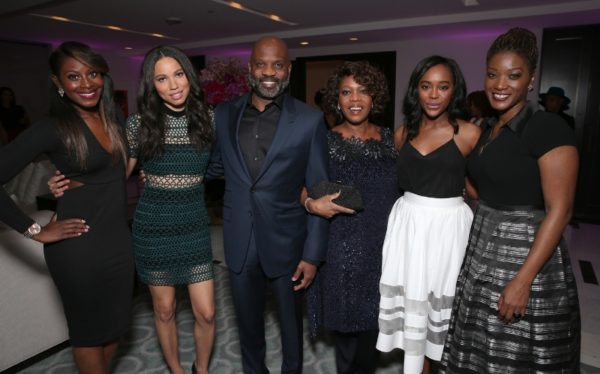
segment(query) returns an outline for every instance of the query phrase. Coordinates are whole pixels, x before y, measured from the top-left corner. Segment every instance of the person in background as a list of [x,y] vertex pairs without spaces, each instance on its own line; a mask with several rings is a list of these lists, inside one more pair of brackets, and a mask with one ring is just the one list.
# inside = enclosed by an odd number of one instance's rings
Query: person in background
[[429,373],[431,361],[440,361],[448,326],[457,277],[463,258],[473,213],[462,197],[465,187],[466,159],[473,149],[480,135],[480,127],[461,119],[465,101],[466,88],[462,73],[454,60],[439,56],[431,56],[420,61],[412,72],[403,107],[406,122],[395,133],[398,156],[397,170],[399,185],[404,194],[394,205],[390,214],[383,249],[382,275],[380,282],[381,295],[377,349],[386,352],[399,347],[404,350],[404,373]]
[[579,373],[581,326],[576,284],[562,233],[571,216],[577,178],[578,158],[573,131],[557,115],[537,110],[536,105],[527,101],[528,92],[532,91],[538,56],[536,37],[530,30],[514,28],[496,38],[487,52],[486,63],[485,91],[492,106],[498,113],[497,121],[489,122],[468,162],[468,176],[476,188],[480,198],[469,240],[466,256],[459,275],[450,328],[445,344],[441,373]]
[[484,121],[489,118],[494,117],[495,114],[484,91],[480,90],[481,91],[474,91],[468,94],[466,101],[466,107],[470,117],[469,121],[481,127]]
[[575,119],[571,116],[564,112],[569,109],[570,100],[565,94],[564,89],[554,86],[549,88],[547,92],[539,95],[540,100],[539,103],[544,107],[547,112],[555,113],[562,117],[573,130],[575,129]]
[[77,368],[80,373],[105,374],[109,372],[111,360],[117,348],[118,340],[129,330],[134,274],[131,239],[126,216],[125,165],[126,149],[121,126],[117,123],[116,110],[112,95],[112,82],[105,59],[86,45],[76,42],[65,42],[52,52],[49,60],[52,84],[49,116],[26,130],[12,142],[0,149],[0,185],[4,184],[40,154],[46,154],[55,166],[63,171],[70,179],[70,188],[57,203],[55,219],[43,226],[33,221],[17,208],[4,190],[0,188],[0,220],[29,238],[44,243],[44,256],[51,276],[60,294],[69,330],[69,338]]
[[16,100],[14,92],[10,87],[0,87],[0,124],[3,128],[7,138],[7,142],[11,141],[15,138],[24,130],[29,126],[29,121],[25,109],[21,106],[16,104]]
[[366,61],[354,62],[344,62],[329,79],[324,102],[329,111],[337,111],[344,121],[332,129],[328,134],[330,179],[355,188],[361,193],[364,210],[358,213],[332,202],[339,194],[327,195],[315,200],[302,196],[303,202],[310,213],[331,218],[327,256],[308,292],[308,314],[313,335],[320,327],[331,332],[334,338],[337,373],[375,373],[378,355],[375,346],[378,330],[379,292],[379,281],[381,273],[381,250],[385,234],[388,215],[398,195],[396,172],[396,153],[393,140],[393,132],[387,127],[381,127],[372,122],[373,117],[382,113],[389,99],[388,89],[385,77],[381,71]]
[[[147,53],[142,64],[138,104],[139,111],[127,119],[126,130],[129,146],[128,177],[139,162],[144,171],[145,185],[137,204],[132,227],[136,268],[139,277],[149,288],[153,304],[156,329],[163,355],[171,373],[184,373],[179,358],[176,319],[176,285],[185,285],[188,291],[195,321],[194,332],[196,358],[192,366],[192,373],[207,373],[214,339],[214,288],[212,254],[207,212],[204,200],[203,176],[208,163],[213,136],[213,128],[193,66],[186,55],[176,47],[160,46],[152,49]],[[50,187],[59,196],[68,181],[52,177]]]
[[338,123],[337,117],[335,112],[331,108],[327,108],[324,102],[325,89],[320,89],[315,92],[314,99],[315,104],[323,111],[324,115],[324,120],[326,124],[328,129],[335,127]]
[[228,266],[241,346],[243,369],[245,373],[266,373],[265,357],[266,349],[264,316],[267,285],[271,288],[277,303],[281,332],[282,358],[281,373],[301,373],[303,365],[303,308],[304,290],[311,284],[319,264],[324,260],[327,246],[328,223],[325,219],[307,214],[298,200],[304,185],[311,186],[328,179],[328,165],[326,127],[323,121],[323,113],[285,94],[291,69],[288,49],[284,41],[276,37],[266,36],[255,42],[249,62],[249,82],[252,92],[215,108],[216,140],[206,176],[212,179],[225,175],[226,185],[223,210],[224,255]]

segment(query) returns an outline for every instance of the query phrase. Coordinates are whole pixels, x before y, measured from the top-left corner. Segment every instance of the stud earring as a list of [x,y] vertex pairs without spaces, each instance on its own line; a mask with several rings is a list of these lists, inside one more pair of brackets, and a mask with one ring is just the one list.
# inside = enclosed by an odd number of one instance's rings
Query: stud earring
[[58,88],[58,93],[61,98],[64,96],[64,92],[65,93],[63,88],[61,87]]

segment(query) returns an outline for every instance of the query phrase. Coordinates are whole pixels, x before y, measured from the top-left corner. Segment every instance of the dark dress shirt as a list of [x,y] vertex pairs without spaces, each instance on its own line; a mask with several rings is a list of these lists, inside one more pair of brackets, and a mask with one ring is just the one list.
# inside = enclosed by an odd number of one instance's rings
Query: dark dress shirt
[[242,117],[239,128],[239,145],[251,177],[255,180],[261,169],[263,162],[272,143],[282,111],[283,95],[280,95],[265,107],[264,111],[260,112],[252,103],[252,96],[250,96]]

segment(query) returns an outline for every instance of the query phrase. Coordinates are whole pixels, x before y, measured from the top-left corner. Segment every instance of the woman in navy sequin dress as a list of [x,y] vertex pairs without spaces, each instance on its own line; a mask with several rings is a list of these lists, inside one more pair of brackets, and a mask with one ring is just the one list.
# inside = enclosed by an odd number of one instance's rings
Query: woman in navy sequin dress
[[370,116],[381,112],[389,98],[385,78],[381,72],[366,62],[347,62],[339,68],[329,80],[325,101],[343,117],[343,122],[332,129],[328,135],[331,180],[358,189],[363,199],[364,210],[356,213],[331,202],[338,194],[331,195],[315,200],[308,199],[305,205],[310,212],[331,218],[328,253],[326,261],[321,267],[309,292],[309,315],[313,334],[319,327],[332,332],[335,340],[337,373],[373,373],[378,362],[375,347],[378,325],[379,280],[381,273],[381,250],[385,234],[388,214],[398,195],[395,162],[396,155],[391,129],[378,127],[369,121]]

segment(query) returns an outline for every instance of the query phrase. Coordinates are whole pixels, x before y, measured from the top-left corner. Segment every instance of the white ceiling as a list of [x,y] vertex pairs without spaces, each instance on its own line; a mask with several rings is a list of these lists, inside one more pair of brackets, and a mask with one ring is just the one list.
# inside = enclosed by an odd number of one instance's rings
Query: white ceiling
[[[0,40],[5,40],[57,44],[66,40],[79,40],[99,49],[121,50],[127,54],[139,54],[157,44],[174,44],[196,54],[209,53],[217,48],[234,48],[247,45],[261,35],[274,34],[286,39],[290,47],[298,47],[301,41],[309,41],[311,46],[319,47],[352,43],[349,37],[357,37],[361,43],[429,37],[451,34],[496,34],[512,26],[543,28],[600,23],[600,0],[479,0],[480,6],[465,7],[462,0],[237,0],[243,5],[268,14],[274,14],[298,24],[291,26],[207,0],[1,0],[0,5]],[[93,25],[112,25],[143,33],[162,33],[170,38],[161,39],[147,35],[105,29]],[[71,18],[84,24],[60,22],[31,14]],[[180,24],[170,25],[164,20],[171,17],[182,19]],[[133,51],[125,52],[123,47],[132,47]]]

